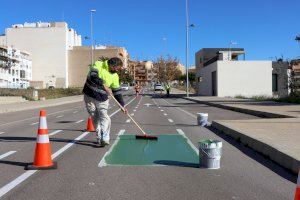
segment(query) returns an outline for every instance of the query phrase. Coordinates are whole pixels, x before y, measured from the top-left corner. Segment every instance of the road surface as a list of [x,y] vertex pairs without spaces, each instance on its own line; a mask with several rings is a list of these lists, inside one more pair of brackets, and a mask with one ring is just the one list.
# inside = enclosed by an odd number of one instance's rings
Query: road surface
[[295,181],[297,177],[248,148],[208,127],[206,128],[197,126],[195,114],[199,112],[208,112],[210,121],[220,119],[253,119],[257,117],[200,104],[179,98],[161,98],[160,94],[154,94],[149,91],[145,91],[144,95],[138,99],[128,94],[125,98],[129,112],[141,125],[148,132],[158,134],[185,134],[196,149],[199,140],[208,139],[217,139],[223,142],[223,151],[221,161],[221,169],[213,170],[198,168],[194,165],[180,165],[175,162],[167,162],[162,166],[102,166],[101,162],[105,154],[115,146],[114,144],[119,134],[136,134],[140,133],[127,116],[120,112],[115,104],[111,102],[109,112],[112,118],[111,144],[104,148],[100,148],[95,144],[96,140],[95,133],[83,132],[88,115],[82,102],[46,108],[48,125],[53,154],[58,164],[58,169],[46,171],[25,171],[24,166],[33,161],[33,156],[37,130],[39,109],[22,112],[17,112],[0,115],[0,199],[131,199],[250,199],[270,199],[275,200],[292,199],[295,191]]

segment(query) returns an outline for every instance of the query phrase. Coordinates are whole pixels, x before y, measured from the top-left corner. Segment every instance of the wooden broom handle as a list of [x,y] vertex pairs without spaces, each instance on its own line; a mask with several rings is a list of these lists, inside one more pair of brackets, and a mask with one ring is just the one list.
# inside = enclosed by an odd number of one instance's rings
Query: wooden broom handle
[[[139,129],[143,134],[144,135],[146,135],[145,131],[138,125],[138,123],[132,118],[133,117],[129,115],[128,112],[126,113],[127,115],[132,121]],[[125,108],[116,100],[114,96],[110,93],[111,98],[114,100],[123,112],[125,111]]]

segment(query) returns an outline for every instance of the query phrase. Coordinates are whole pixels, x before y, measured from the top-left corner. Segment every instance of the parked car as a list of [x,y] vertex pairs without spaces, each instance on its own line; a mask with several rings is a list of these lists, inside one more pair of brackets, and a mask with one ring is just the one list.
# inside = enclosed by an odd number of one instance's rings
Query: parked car
[[127,83],[123,83],[125,84],[121,84],[121,89],[126,91],[129,90],[129,84]]
[[155,84],[154,86],[154,90],[157,91],[163,91],[164,89],[162,85],[163,84]]

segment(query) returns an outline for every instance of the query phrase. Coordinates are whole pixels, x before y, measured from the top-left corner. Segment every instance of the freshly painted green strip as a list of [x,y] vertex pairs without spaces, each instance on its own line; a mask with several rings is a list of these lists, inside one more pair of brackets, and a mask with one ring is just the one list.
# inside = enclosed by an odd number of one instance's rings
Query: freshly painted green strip
[[163,165],[186,166],[191,166],[196,167],[199,163],[199,158],[195,151],[191,147],[187,142],[187,139],[182,136],[183,135],[157,135],[159,140],[147,140],[135,139],[135,135],[120,135],[119,140],[112,150],[105,158],[106,164],[111,165]]

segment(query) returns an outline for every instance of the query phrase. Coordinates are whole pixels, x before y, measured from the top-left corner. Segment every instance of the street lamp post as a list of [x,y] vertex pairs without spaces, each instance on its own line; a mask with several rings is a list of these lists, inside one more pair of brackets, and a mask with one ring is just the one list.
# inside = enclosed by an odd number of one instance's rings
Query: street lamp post
[[[162,38],[164,42],[164,53],[162,53],[166,55],[164,56],[167,56],[166,50],[166,46],[167,38],[165,37]],[[165,76],[164,75],[165,79],[165,85],[167,82],[167,67],[165,62],[164,70]],[[166,59],[166,57],[164,58]]]
[[91,9],[90,12],[90,19],[91,37],[90,35],[91,41],[91,65],[93,65],[93,48],[94,44],[93,33],[93,13],[97,11],[95,9]]
[[188,66],[189,62],[188,64],[189,48],[189,28],[191,27],[195,27],[195,25],[193,24],[189,24],[189,17],[188,0],[186,0],[186,96],[189,97],[189,77]]

